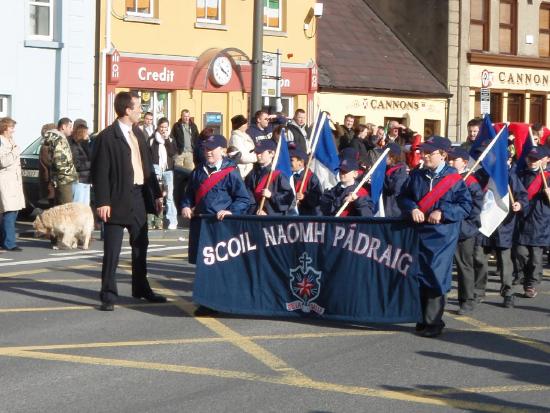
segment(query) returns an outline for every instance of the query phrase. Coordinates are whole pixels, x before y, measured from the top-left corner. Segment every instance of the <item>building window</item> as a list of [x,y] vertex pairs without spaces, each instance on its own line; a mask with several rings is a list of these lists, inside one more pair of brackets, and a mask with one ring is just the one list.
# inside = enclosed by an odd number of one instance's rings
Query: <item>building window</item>
[[6,95],[0,95],[0,118],[5,117],[10,115],[10,97]]
[[525,96],[522,94],[517,94],[509,93],[508,98],[508,121],[513,122],[524,122],[524,106],[525,108],[524,102]]
[[436,135],[440,135],[441,124],[440,120],[425,119],[424,122],[424,137],[428,137]]
[[282,31],[282,0],[264,0],[264,28],[271,30],[278,31]]
[[146,17],[153,17],[153,4],[154,0],[125,0],[126,8],[126,13],[129,15],[141,16]]
[[540,7],[539,22],[539,53],[540,57],[550,57],[550,3],[542,3]]
[[545,117],[546,109],[545,105],[546,97],[543,95],[537,95],[531,94],[530,99],[530,123],[538,123],[545,124],[546,122]]
[[32,1],[29,1],[29,16],[30,20],[29,37],[42,40],[53,40],[53,0],[40,0]]
[[489,51],[489,0],[471,0],[470,11],[470,50]]
[[517,36],[517,4],[516,0],[500,0],[499,17],[499,52],[503,54],[516,54]]
[[156,126],[158,121],[158,120],[163,117],[170,119],[170,96],[169,92],[165,91],[141,90],[136,90],[140,96],[141,100],[141,108],[143,113],[148,112],[153,113],[153,121]]
[[220,24],[222,23],[222,0],[197,0],[197,5],[196,9],[197,17],[197,22]]

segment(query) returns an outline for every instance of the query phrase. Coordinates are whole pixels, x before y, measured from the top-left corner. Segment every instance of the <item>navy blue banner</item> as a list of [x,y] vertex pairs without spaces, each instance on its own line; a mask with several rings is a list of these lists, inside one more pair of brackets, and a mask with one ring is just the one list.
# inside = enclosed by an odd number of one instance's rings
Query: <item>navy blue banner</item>
[[422,320],[417,277],[418,238],[415,230],[404,222],[395,220],[334,218],[239,216],[218,221],[215,217],[200,218],[200,233],[196,258],[197,265],[193,296],[194,302],[225,313],[268,316],[309,317],[355,322],[415,322]]

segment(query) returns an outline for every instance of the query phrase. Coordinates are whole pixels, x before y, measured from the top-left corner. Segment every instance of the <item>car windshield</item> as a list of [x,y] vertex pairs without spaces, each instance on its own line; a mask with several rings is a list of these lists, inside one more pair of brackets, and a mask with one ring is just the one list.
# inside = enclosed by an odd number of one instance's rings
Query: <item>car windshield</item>
[[39,153],[42,141],[42,137],[39,137],[25,149],[23,151],[20,155],[39,155]]

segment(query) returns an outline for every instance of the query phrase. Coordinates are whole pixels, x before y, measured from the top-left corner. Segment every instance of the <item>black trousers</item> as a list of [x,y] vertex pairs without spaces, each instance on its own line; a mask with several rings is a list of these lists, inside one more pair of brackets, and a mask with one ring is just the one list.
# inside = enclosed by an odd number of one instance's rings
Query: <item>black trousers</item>
[[512,284],[513,278],[513,267],[511,249],[509,248],[496,248],[497,268],[497,272],[499,273],[501,284],[500,292],[503,297],[509,296],[513,295],[513,288]]
[[535,246],[531,246],[517,245],[516,253],[519,267],[518,270],[518,276],[520,279],[523,275],[524,281],[524,287],[527,288],[532,287],[541,282],[542,269],[543,247]]
[[420,295],[423,318],[423,323],[428,326],[440,326],[444,328],[445,324],[442,320],[442,318],[446,301],[446,296],[431,290],[421,288]]
[[475,287],[476,273],[474,265],[475,243],[475,238],[473,237],[458,242],[454,257],[457,269],[458,281],[458,302],[473,301],[475,297],[475,293],[474,289]]
[[118,292],[116,281],[116,271],[120,255],[124,231],[124,227],[129,231],[130,238],[132,265],[132,295],[142,295],[152,292],[146,277],[147,273],[147,267],[146,260],[148,244],[149,244],[146,217],[146,211],[142,186],[135,186],[132,191],[133,202],[132,217],[131,224],[127,225],[120,225],[107,222],[104,226],[104,252],[102,270],[102,284],[100,294],[101,301],[107,303],[115,303]]
[[475,245],[474,248],[473,262],[475,275],[474,288],[474,297],[485,297],[486,293],[486,288],[488,280],[488,255],[487,248],[479,245]]

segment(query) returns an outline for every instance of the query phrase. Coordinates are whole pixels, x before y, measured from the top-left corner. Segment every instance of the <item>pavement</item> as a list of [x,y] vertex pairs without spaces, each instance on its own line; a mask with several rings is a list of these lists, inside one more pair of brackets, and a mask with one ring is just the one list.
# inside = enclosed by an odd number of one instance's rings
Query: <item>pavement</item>
[[118,273],[120,299],[113,313],[97,311],[102,244],[97,235],[89,250],[52,251],[47,240],[34,239],[27,223],[18,223],[21,252],[0,253],[0,412],[7,412],[249,412],[550,412],[550,269],[546,266],[538,297],[529,299],[516,296],[516,309],[503,309],[496,277],[491,277],[486,301],[478,305],[472,316],[457,316],[456,289],[451,292],[444,318],[448,326],[438,339],[426,339],[415,335],[413,325],[356,325],[316,321],[227,316],[193,317],[192,289],[195,267],[186,263],[188,231],[151,231],[148,266],[152,287],[170,300],[165,304],[151,304],[130,297],[130,248],[125,240]]

